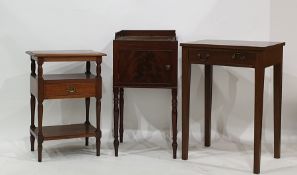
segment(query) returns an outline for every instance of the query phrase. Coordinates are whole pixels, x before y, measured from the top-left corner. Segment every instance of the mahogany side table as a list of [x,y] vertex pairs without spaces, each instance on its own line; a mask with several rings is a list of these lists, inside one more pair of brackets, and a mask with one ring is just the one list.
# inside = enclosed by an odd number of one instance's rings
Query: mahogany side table
[[[173,149],[173,158],[176,158],[177,142],[177,51],[178,43],[176,39],[176,35],[174,30],[152,30],[124,30],[116,33],[113,43],[113,82],[114,104],[114,140],[115,156],[118,156],[119,139],[118,132],[120,135],[120,142],[123,142],[123,134],[124,130],[123,125],[124,91],[124,88],[161,88],[170,89],[172,93],[172,123],[173,141],[172,145]],[[120,121],[120,127],[118,127],[118,121]]]
[[286,43],[268,42],[234,41],[210,40],[203,40],[201,41],[181,44],[182,48],[182,160],[188,160],[189,128],[189,111],[190,89],[191,64],[201,64],[205,65],[205,145],[206,147],[210,146],[211,140],[211,114],[212,92],[212,87],[213,65],[226,66],[246,67],[255,69],[255,97],[254,120],[254,173],[260,173],[261,140],[262,128],[263,102],[264,79],[265,67],[274,66],[274,158],[280,158],[281,130],[281,113],[282,91],[282,77],[283,55],[283,47]]
[[[88,137],[96,137],[96,155],[100,156],[100,140],[101,136],[100,123],[101,100],[102,92],[101,85],[102,87],[101,68],[102,56],[106,56],[106,54],[89,50],[68,50],[63,51],[27,51],[26,53],[30,55],[31,59],[31,73],[30,80],[31,102],[31,120],[30,133],[31,151],[34,151],[34,145],[35,139],[37,139],[38,147],[38,161],[42,162],[42,147],[43,141],[86,137],[85,138],[85,145],[88,146]],[[85,98],[86,116],[86,121],[80,124],[49,126],[43,126],[42,119],[43,121],[43,101],[49,99],[65,99],[67,98]],[[81,74],[43,74],[43,64],[46,62],[72,62],[75,61],[86,62],[86,72]],[[90,97],[96,97],[96,127],[92,126],[89,121],[89,117]],[[96,69],[97,75],[92,75],[90,71],[90,61],[95,61],[97,65]],[[35,126],[35,114],[36,98],[38,103],[38,127]],[[37,61],[38,69],[38,74],[36,74],[36,63]]]

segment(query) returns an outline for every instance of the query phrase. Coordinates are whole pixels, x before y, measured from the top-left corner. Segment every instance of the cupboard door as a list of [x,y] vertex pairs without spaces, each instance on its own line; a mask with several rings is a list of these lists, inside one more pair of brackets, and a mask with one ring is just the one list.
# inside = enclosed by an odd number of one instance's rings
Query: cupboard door
[[173,80],[176,69],[176,65],[174,57],[174,52],[170,50],[120,50],[118,57],[118,79],[120,83],[131,84],[172,84]]

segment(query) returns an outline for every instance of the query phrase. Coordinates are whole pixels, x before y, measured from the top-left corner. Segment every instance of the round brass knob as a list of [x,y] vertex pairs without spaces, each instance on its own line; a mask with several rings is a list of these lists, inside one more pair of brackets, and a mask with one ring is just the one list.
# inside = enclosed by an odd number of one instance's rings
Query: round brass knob
[[171,65],[165,65],[165,70],[169,71],[171,69]]

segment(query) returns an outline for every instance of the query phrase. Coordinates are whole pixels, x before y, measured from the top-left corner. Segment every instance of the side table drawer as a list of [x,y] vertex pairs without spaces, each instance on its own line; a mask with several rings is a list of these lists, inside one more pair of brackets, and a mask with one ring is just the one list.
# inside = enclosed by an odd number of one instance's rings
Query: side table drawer
[[254,67],[256,59],[256,53],[244,51],[228,50],[217,50],[197,49],[189,49],[189,57],[190,61],[195,63],[202,64],[222,65],[229,66],[252,67]]
[[45,83],[44,88],[44,94],[46,99],[52,99],[71,98],[79,98],[96,96],[96,84],[93,82],[85,82],[83,83]]

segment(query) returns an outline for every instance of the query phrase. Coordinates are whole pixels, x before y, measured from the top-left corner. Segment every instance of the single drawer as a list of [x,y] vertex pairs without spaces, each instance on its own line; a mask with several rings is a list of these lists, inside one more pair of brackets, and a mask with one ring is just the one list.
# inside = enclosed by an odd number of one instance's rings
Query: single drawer
[[228,66],[250,67],[255,67],[256,57],[256,53],[244,51],[245,50],[239,51],[241,50],[226,50],[228,49],[221,50],[217,50],[197,49],[189,49],[189,58],[192,63],[203,64],[219,65]]
[[44,88],[45,99],[52,99],[71,98],[79,98],[96,96],[96,84],[93,82],[73,83],[67,83],[61,82],[63,83],[45,83]]

